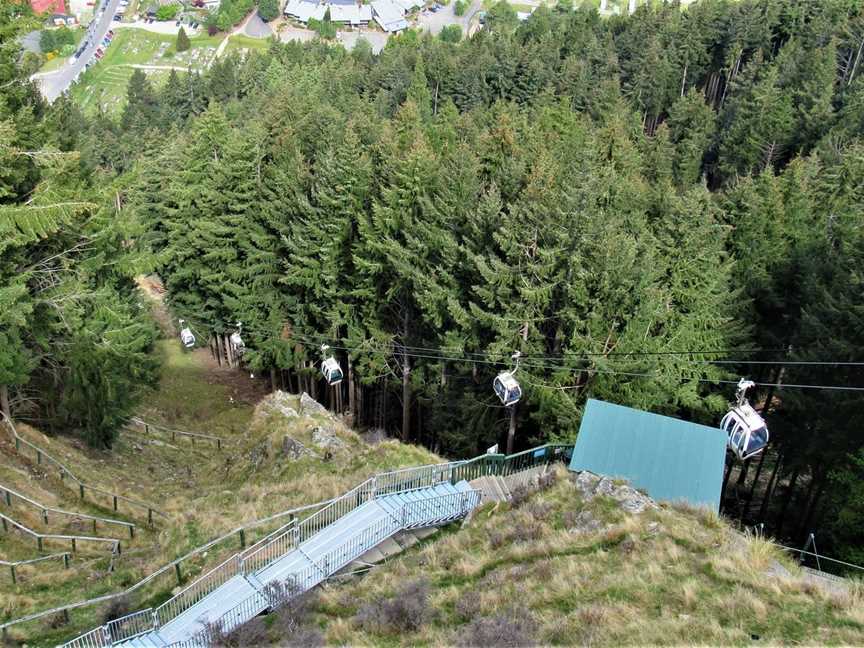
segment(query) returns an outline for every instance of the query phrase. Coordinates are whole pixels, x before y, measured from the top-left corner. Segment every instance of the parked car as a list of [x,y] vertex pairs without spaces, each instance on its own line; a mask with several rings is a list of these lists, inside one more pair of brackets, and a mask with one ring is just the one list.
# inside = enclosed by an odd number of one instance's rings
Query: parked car
[[112,39],[114,37],[115,33],[113,29],[109,29],[108,33],[107,31],[108,37],[109,35]]

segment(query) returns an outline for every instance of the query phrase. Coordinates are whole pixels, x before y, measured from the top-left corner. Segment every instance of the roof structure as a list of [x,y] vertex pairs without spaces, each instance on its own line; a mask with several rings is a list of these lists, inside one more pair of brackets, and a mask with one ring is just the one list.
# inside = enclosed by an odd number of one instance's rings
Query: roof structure
[[46,12],[66,14],[66,9],[64,0],[31,0],[31,6],[35,14],[42,14]]
[[634,486],[645,490],[651,497],[661,500],[683,500],[693,505],[707,507],[715,511],[719,510],[725,458],[726,435],[719,429],[592,399],[588,399],[570,465],[572,471],[586,470],[599,474],[627,479]]
[[394,32],[408,28],[408,24],[404,17],[405,9],[393,0],[375,0],[372,4],[372,10],[375,20],[385,31]]
[[311,19],[323,20],[327,10],[327,5],[307,0],[289,0],[284,9],[284,14],[292,17],[306,24]]
[[331,21],[338,23],[348,23],[355,25],[367,23],[372,20],[372,8],[368,5],[357,5],[356,3],[346,4],[338,4],[334,3],[330,5]]
[[422,6],[422,3],[417,0],[394,0],[394,2],[402,8],[405,13],[407,13],[413,10]]

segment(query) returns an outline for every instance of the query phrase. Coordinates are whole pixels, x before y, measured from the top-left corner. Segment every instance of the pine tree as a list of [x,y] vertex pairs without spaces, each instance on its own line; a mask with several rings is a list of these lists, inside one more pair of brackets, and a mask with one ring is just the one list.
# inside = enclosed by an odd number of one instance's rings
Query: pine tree
[[176,40],[175,48],[178,53],[186,51],[191,47],[191,43],[186,33],[184,28],[181,26],[178,32]]

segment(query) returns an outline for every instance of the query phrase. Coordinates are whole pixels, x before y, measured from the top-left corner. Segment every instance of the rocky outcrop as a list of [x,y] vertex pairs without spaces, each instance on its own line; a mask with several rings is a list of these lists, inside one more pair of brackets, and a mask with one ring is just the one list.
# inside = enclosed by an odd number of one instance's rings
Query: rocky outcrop
[[334,428],[330,428],[322,426],[316,426],[312,431],[312,441],[314,445],[322,449],[332,452],[339,451],[345,447],[345,442],[339,438]]
[[324,414],[329,416],[329,411],[323,406],[305,392],[302,392],[300,399],[300,407],[302,414],[307,415]]
[[588,501],[599,495],[611,497],[619,502],[622,509],[630,513],[637,514],[647,509],[657,509],[658,507],[654,500],[639,491],[628,484],[617,484],[610,478],[597,475],[587,471],[576,473],[575,480],[576,487]]

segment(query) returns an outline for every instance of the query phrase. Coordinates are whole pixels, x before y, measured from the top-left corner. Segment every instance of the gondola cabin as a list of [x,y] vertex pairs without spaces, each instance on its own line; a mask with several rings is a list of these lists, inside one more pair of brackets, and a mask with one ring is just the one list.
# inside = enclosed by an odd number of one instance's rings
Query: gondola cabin
[[181,342],[185,348],[191,348],[195,346],[196,339],[194,335],[191,331],[189,327],[185,327],[181,330],[180,335]]
[[245,349],[245,345],[239,333],[235,331],[230,335],[229,340],[231,344],[233,352],[238,355],[241,355]]
[[727,435],[727,447],[742,461],[751,458],[764,450],[767,445],[769,437],[766,423],[750,404],[745,402],[736,406],[721,419],[720,427]]
[[343,378],[343,373],[339,364],[334,357],[329,357],[322,361],[321,369],[322,374],[330,386],[335,386],[342,382]]
[[520,399],[522,395],[522,391],[520,386],[511,372],[502,372],[495,377],[493,384],[493,388],[503,405],[508,406],[515,405]]

